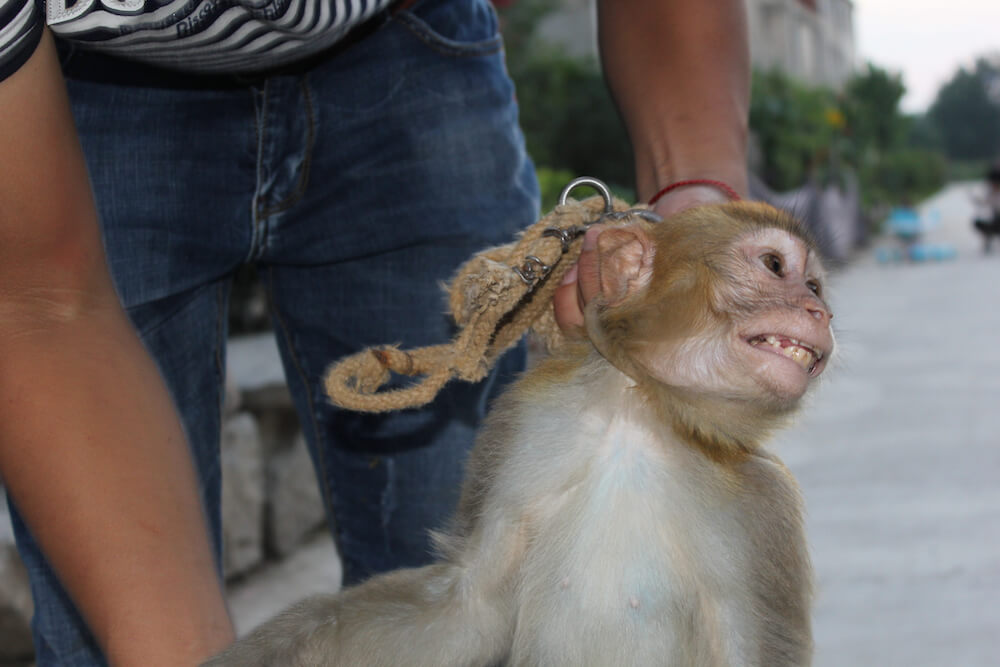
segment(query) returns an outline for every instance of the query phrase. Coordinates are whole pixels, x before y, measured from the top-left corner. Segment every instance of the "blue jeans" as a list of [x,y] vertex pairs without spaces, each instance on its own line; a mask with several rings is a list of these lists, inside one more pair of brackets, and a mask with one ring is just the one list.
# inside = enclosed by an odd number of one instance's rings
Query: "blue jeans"
[[[363,40],[299,67],[264,77],[192,79],[62,48],[69,88],[96,195],[112,271],[123,302],[166,379],[188,432],[216,549],[220,550],[219,437],[230,282],[237,268],[252,262],[267,289],[286,376],[309,444],[330,525],[341,554],[348,585],[379,571],[425,563],[430,557],[427,529],[440,525],[454,509],[466,454],[489,399],[523,364],[523,353],[508,354],[492,377],[477,386],[454,382],[427,408],[380,415],[347,413],[329,406],[320,382],[330,362],[372,344],[400,343],[407,348],[448,341],[453,334],[441,285],[475,250],[511,240],[515,232],[536,220],[538,197],[533,168],[524,150],[512,85],[506,74],[495,16],[485,0],[428,1],[395,15]],[[29,570],[36,607],[33,628],[39,666],[105,664],[95,643],[13,507],[18,545]]]

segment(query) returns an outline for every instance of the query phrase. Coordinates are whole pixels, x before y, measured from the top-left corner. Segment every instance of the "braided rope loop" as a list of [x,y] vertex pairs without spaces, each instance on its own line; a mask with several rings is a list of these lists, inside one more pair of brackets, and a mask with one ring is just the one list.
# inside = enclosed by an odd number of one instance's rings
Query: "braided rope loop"
[[[643,206],[631,210],[625,202],[612,198],[602,183],[601,194],[578,202],[567,198],[568,192],[578,185],[594,185],[595,179],[577,179],[565,189],[559,206],[523,232],[515,242],[481,251],[461,266],[449,286],[449,311],[460,329],[452,343],[408,350],[392,347],[368,348],[335,363],[325,375],[325,390],[334,405],[357,411],[382,412],[421,406],[429,403],[452,378],[475,382],[485,378],[497,359],[532,328],[552,351],[566,342],[555,321],[551,298],[566,272],[577,262],[582,246],[582,231],[595,222],[623,223],[630,217],[626,212],[647,213]],[[421,378],[406,387],[380,391],[394,373]]]

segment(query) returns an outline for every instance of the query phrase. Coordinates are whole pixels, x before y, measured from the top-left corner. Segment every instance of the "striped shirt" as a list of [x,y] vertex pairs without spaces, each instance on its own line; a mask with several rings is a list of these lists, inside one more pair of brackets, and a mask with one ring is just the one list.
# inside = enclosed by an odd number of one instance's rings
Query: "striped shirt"
[[350,30],[388,6],[394,0],[74,0],[0,0],[0,81],[17,70],[34,51],[45,23],[57,35],[87,48],[155,65],[192,72],[219,73],[253,72],[285,64],[329,48]]

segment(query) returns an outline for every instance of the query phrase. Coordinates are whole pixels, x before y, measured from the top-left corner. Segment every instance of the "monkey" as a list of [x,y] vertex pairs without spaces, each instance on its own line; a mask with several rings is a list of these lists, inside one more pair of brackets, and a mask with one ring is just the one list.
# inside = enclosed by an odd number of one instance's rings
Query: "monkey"
[[813,579],[804,528],[802,495],[788,468],[762,445],[795,411],[833,353],[832,313],[824,295],[825,273],[817,248],[794,217],[762,203],[734,202],[690,208],[657,223],[639,221],[605,229],[596,240],[600,293],[584,309],[586,336],[531,368],[495,403],[470,455],[458,509],[448,528],[434,535],[439,558],[430,565],[383,574],[336,594],[309,598],[270,621],[209,662],[208,666],[354,667],[593,666],[773,667],[809,665],[812,653],[811,610]]

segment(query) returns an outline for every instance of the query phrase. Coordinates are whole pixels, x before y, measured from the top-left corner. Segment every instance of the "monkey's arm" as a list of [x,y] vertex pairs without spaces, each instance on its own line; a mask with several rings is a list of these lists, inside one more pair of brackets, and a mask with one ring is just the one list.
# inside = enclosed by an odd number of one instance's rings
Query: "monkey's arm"
[[505,591],[483,591],[482,574],[456,564],[440,563],[417,569],[400,570],[382,575],[335,595],[315,597],[303,601],[257,629],[219,656],[207,663],[205,667],[308,667],[331,666],[358,667],[485,667],[501,661],[509,645],[512,619]]
[[509,450],[517,435],[509,430],[511,420],[496,417],[511,411],[507,397],[501,396],[485,424],[468,463],[459,506],[448,531],[435,536],[441,560],[429,566],[386,573],[334,595],[320,596],[302,602],[260,627],[210,662],[205,667],[311,667],[323,665],[350,667],[483,667],[500,663],[508,651],[513,631],[513,595],[527,543],[525,512],[518,498],[497,498],[497,472],[511,458]]
[[[742,0],[691,3],[685,0],[604,0],[599,3],[599,37],[603,68],[613,95],[626,122],[636,158],[636,176],[639,200],[647,200],[671,182],[694,178],[707,178],[725,181],[743,195],[747,191],[746,149],[749,97],[749,56],[746,11]],[[709,201],[718,193],[699,193]]]
[[439,562],[425,567],[388,572],[334,595],[319,596],[304,601],[266,623],[219,656],[207,663],[207,667],[315,667],[324,666],[363,667],[484,667],[500,663],[509,648],[514,618],[512,599],[516,577],[525,548],[524,525],[515,510],[497,502],[480,502],[492,492],[489,471],[490,446],[480,441],[472,455],[461,502],[449,533],[436,536],[442,556]]

